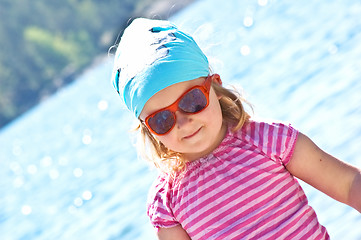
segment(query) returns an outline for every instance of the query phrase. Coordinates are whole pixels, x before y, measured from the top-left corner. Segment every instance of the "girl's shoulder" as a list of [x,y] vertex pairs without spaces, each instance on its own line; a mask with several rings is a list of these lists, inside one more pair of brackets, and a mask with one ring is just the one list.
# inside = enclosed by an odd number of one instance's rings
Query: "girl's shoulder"
[[148,194],[148,198],[147,203],[152,203],[168,197],[171,191],[174,184],[174,177],[170,174],[160,171],[159,171],[157,176],[149,189]]
[[258,140],[267,139],[273,137],[282,136],[286,136],[294,134],[298,132],[291,124],[280,121],[271,120],[263,119],[251,119],[245,123],[242,128],[237,131],[233,132],[234,135],[239,138],[246,139]]
[[292,156],[293,152],[299,132],[290,124],[279,121],[257,120],[252,119],[246,123],[240,130],[236,132],[237,138],[246,143],[253,146],[263,153],[271,159],[278,162],[280,159],[283,164],[287,164]]
[[289,127],[293,128],[291,124],[282,121],[269,119],[255,118],[251,118],[246,122],[240,130],[244,132],[256,131],[261,132],[264,130],[276,128],[278,129],[281,128],[289,128]]
[[158,175],[153,182],[150,188],[151,189],[149,193],[149,195],[156,192],[160,192],[164,191],[170,183],[171,177],[170,179],[170,175],[164,172],[159,171]]
[[179,225],[179,224],[173,215],[171,205],[172,192],[172,188],[170,180],[172,179],[169,175],[164,173],[160,173],[154,182],[149,190],[147,202],[146,206],[147,208],[147,214],[151,221],[152,225],[158,228],[160,227],[165,228],[173,227]]

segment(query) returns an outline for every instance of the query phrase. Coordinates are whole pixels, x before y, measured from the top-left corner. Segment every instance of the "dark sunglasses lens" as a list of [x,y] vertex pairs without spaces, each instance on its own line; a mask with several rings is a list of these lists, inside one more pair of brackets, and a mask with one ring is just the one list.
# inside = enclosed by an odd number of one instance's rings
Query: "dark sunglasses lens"
[[166,133],[174,126],[175,122],[174,116],[170,111],[166,110],[155,114],[154,116],[148,119],[148,124],[149,126],[155,133],[160,134],[164,134]]
[[197,87],[186,94],[181,100],[178,105],[181,110],[187,113],[195,113],[200,111],[204,109],[207,105],[207,99],[203,92],[199,89]]

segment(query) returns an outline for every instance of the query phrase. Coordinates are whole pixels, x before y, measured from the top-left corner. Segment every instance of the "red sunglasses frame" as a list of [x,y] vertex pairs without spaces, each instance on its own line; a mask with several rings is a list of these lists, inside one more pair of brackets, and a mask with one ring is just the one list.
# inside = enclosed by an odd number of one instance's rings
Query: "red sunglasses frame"
[[[179,110],[183,113],[188,114],[196,114],[201,112],[208,107],[209,103],[209,96],[210,88],[212,80],[212,77],[209,75],[205,80],[202,85],[198,85],[194,86],[187,90],[172,104],[166,107],[156,111],[146,117],[144,121],[149,131],[158,136],[164,135],[170,132],[174,127],[176,123],[176,117],[175,112]],[[197,88],[202,91],[202,92],[206,98],[207,102],[206,106],[200,110],[196,112],[186,112],[179,108],[178,104],[186,94]],[[155,116],[156,114],[166,110],[167,110],[172,113],[172,114],[174,118],[174,123],[173,125],[167,132],[160,134],[156,132],[150,127],[149,123],[149,119]]]

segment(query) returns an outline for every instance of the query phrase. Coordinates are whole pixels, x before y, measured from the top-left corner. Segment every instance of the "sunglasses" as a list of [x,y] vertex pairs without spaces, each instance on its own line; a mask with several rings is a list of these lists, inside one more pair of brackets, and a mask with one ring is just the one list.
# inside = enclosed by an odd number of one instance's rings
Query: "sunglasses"
[[175,112],[180,111],[186,114],[194,114],[198,113],[202,111],[208,106],[209,102],[209,94],[212,78],[208,76],[202,85],[198,85],[193,87],[189,89],[180,96],[174,103],[167,107],[161,109],[153,113],[146,117],[144,121],[149,130],[153,133],[157,135],[164,135],[171,131],[175,125],[176,121],[176,116]]

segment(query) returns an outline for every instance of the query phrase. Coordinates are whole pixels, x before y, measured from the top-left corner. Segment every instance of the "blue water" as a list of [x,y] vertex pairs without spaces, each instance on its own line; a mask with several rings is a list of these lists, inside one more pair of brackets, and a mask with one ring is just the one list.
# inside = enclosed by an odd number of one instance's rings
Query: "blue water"
[[[82,74],[77,81],[62,90],[11,124],[0,132],[0,239],[156,239],[145,213],[146,193],[156,173],[143,161],[137,158],[128,129],[134,126],[131,114],[125,110],[110,84],[111,60],[106,58]],[[199,0],[175,15],[171,19],[194,36],[209,57],[214,71],[220,73],[224,81],[243,89],[247,98],[254,106],[256,116],[289,122],[313,139],[320,147],[339,158],[361,167],[360,151],[361,141],[361,2],[348,0],[324,1],[228,0],[220,2],[216,0]],[[361,239],[361,215],[351,208],[333,200],[302,182],[311,205],[315,208],[321,223],[327,227],[332,239]]]

